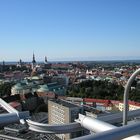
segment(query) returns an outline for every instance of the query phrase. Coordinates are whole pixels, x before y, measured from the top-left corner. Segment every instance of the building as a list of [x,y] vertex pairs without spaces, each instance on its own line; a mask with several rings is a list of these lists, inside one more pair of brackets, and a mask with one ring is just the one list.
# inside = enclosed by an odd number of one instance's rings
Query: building
[[10,95],[24,94],[22,95],[27,94],[30,92],[31,92],[31,88],[30,87],[26,85],[26,83],[21,82],[23,83],[18,83],[11,88],[11,92],[12,94]]
[[45,56],[44,64],[45,65],[41,67],[45,70],[45,71],[49,69],[51,69],[51,64],[52,63],[48,62],[47,56]]
[[[74,122],[75,119],[78,118],[78,114],[81,113],[82,113],[82,107],[71,103],[64,100],[56,99],[52,99],[54,100],[49,100],[48,103],[48,120],[49,124],[62,124]],[[57,134],[58,137],[62,140],[68,140],[72,138],[77,137],[82,135],[82,131],[78,131],[80,132],[75,132],[67,134]]]
[[36,64],[35,56],[33,52],[33,56],[32,65],[32,70],[35,68]]
[[61,75],[54,76],[52,77],[51,82],[57,82],[58,84],[68,86],[69,82],[69,80],[68,76],[60,74]]
[[48,61],[46,55],[45,58],[45,64],[48,64]]
[[[140,109],[140,103],[132,101],[129,101],[129,109],[130,111]],[[119,104],[119,110],[122,111],[123,111],[123,107],[124,105],[121,101]]]
[[36,76],[35,76],[30,79],[25,79],[19,82],[13,86],[12,85],[11,91],[11,95],[18,95],[18,94],[24,98],[25,95],[29,93],[32,93],[37,92],[38,96],[46,96],[51,93],[56,94],[59,96],[65,95],[66,91],[66,87],[63,85],[61,85],[56,82],[52,83],[44,84],[41,78]]

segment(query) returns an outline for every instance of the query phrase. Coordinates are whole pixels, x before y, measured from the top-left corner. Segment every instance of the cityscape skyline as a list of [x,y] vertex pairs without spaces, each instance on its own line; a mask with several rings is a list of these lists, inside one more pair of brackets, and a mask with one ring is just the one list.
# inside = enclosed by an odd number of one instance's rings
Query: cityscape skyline
[[40,0],[42,1],[33,0],[27,1],[29,0],[20,1],[16,0],[14,1],[7,0],[3,1],[0,1],[0,16],[1,20],[0,25],[0,39],[1,37],[0,46],[0,61],[18,61],[20,58],[24,61],[31,61],[33,52],[34,52],[37,61],[43,61],[46,55],[50,61],[58,61],[95,60],[125,60],[140,59],[140,26],[140,10],[139,8],[140,4],[140,0],[119,0],[115,1],[109,0],[94,0],[96,1],[88,0],[89,1],[81,0],[59,0]]

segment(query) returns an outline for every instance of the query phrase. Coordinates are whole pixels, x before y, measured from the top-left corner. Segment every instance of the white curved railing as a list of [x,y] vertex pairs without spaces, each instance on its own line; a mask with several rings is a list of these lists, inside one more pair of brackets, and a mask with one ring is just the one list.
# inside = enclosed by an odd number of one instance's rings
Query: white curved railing
[[[22,120],[23,116],[22,117],[20,112],[19,112],[3,100],[0,97],[0,105],[4,108],[10,113],[12,113],[16,114],[16,115],[18,119],[17,121],[21,120],[20,121],[21,124],[25,124],[26,123],[29,127],[29,129],[37,132],[46,133],[60,133],[58,134],[62,133],[60,134],[64,133],[68,133],[78,131],[81,129],[82,129],[80,124],[76,122],[67,124],[56,125],[52,125],[40,123],[32,121],[29,118],[28,120],[29,116],[29,112],[28,114],[28,118],[27,116],[25,121],[23,118]],[[23,113],[21,114],[23,115]]]
[[128,100],[129,92],[132,84],[135,78],[139,73],[140,75],[140,68],[138,69],[132,74],[127,83],[125,88],[124,95],[124,101],[123,114],[123,125],[127,125],[127,118],[129,109]]

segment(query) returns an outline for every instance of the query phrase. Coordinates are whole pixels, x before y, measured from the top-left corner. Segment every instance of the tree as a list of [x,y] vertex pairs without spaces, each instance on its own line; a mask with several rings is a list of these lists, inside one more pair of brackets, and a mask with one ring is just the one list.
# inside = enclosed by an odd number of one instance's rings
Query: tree
[[0,85],[0,97],[9,96],[11,95],[11,89],[14,84],[13,82],[9,83],[5,83]]
[[69,88],[67,92],[69,96],[77,97],[90,98],[95,98],[115,100],[122,100],[123,96],[124,89],[123,86],[115,84],[116,83],[111,83],[107,81],[100,81],[90,80],[88,81],[84,81],[81,83],[77,85],[73,85]]

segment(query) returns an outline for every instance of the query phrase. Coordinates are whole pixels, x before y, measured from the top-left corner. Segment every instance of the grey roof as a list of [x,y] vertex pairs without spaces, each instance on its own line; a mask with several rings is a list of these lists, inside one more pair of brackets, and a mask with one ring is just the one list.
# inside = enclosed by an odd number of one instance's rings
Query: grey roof
[[37,133],[30,131],[27,130],[23,133],[14,132],[8,131],[3,129],[3,130],[0,131],[0,139],[7,140],[15,140],[13,139],[20,140],[61,140],[54,134],[45,134]]
[[56,103],[65,107],[71,108],[80,107],[80,106],[73,104],[72,103],[61,99],[62,100],[58,99],[53,99],[50,101],[52,101]]

